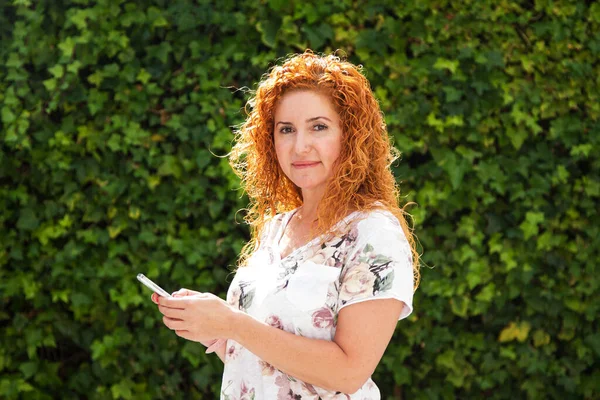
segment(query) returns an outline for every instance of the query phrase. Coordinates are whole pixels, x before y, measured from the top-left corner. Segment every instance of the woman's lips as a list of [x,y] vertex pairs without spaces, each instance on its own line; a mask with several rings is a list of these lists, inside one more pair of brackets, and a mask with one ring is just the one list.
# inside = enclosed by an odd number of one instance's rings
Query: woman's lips
[[292,163],[292,165],[294,168],[298,168],[300,169],[313,167],[319,164],[321,162],[294,162],[296,163]]

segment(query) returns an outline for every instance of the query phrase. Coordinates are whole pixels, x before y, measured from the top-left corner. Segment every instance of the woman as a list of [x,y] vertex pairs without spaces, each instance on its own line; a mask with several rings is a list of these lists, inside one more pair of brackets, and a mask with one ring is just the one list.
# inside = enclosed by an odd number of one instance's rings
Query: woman
[[171,299],[154,296],[166,326],[182,337],[211,347],[225,363],[220,399],[380,399],[379,389],[370,378],[391,339],[397,321],[411,314],[413,292],[418,282],[418,256],[402,210],[398,206],[399,193],[389,166],[394,159],[382,114],[366,79],[357,67],[334,56],[319,56],[307,51],[272,69],[260,84],[250,104],[249,115],[239,131],[229,160],[244,182],[251,202],[247,220],[252,228],[252,240],[245,249],[225,302],[212,294],[181,289]]

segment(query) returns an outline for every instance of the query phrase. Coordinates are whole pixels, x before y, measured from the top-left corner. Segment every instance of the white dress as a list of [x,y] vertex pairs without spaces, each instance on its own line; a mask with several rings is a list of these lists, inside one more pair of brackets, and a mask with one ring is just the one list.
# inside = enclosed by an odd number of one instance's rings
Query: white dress
[[[406,318],[412,311],[413,285],[412,258],[409,245],[397,219],[388,211],[354,212],[339,223],[345,233],[322,244],[318,238],[297,249],[281,260],[278,245],[285,227],[296,210],[275,216],[265,228],[259,248],[248,261],[247,266],[239,268],[228,290],[226,301],[267,324],[304,337],[332,341],[335,335],[338,312],[344,307],[362,301],[390,298],[398,299],[405,304],[400,319]],[[227,340],[221,395],[222,400],[320,399],[373,400],[380,399],[380,391],[370,377],[359,390],[351,395],[324,389],[299,380],[282,372],[262,360],[233,340]]]

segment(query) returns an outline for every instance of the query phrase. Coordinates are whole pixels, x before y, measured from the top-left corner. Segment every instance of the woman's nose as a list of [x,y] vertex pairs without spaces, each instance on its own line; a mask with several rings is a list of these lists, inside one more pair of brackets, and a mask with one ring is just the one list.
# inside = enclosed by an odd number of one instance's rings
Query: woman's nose
[[310,136],[307,134],[303,132],[299,131],[297,135],[296,134],[295,149],[296,153],[299,154],[305,153],[309,151],[310,149]]

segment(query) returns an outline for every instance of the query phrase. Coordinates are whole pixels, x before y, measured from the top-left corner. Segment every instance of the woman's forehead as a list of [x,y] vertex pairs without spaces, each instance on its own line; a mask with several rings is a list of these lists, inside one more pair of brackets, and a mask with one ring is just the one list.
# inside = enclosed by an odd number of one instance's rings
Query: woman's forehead
[[275,118],[301,118],[307,116],[310,118],[316,117],[315,113],[324,114],[329,118],[339,118],[336,111],[331,97],[324,93],[314,90],[296,90],[286,93],[280,98],[275,107]]

